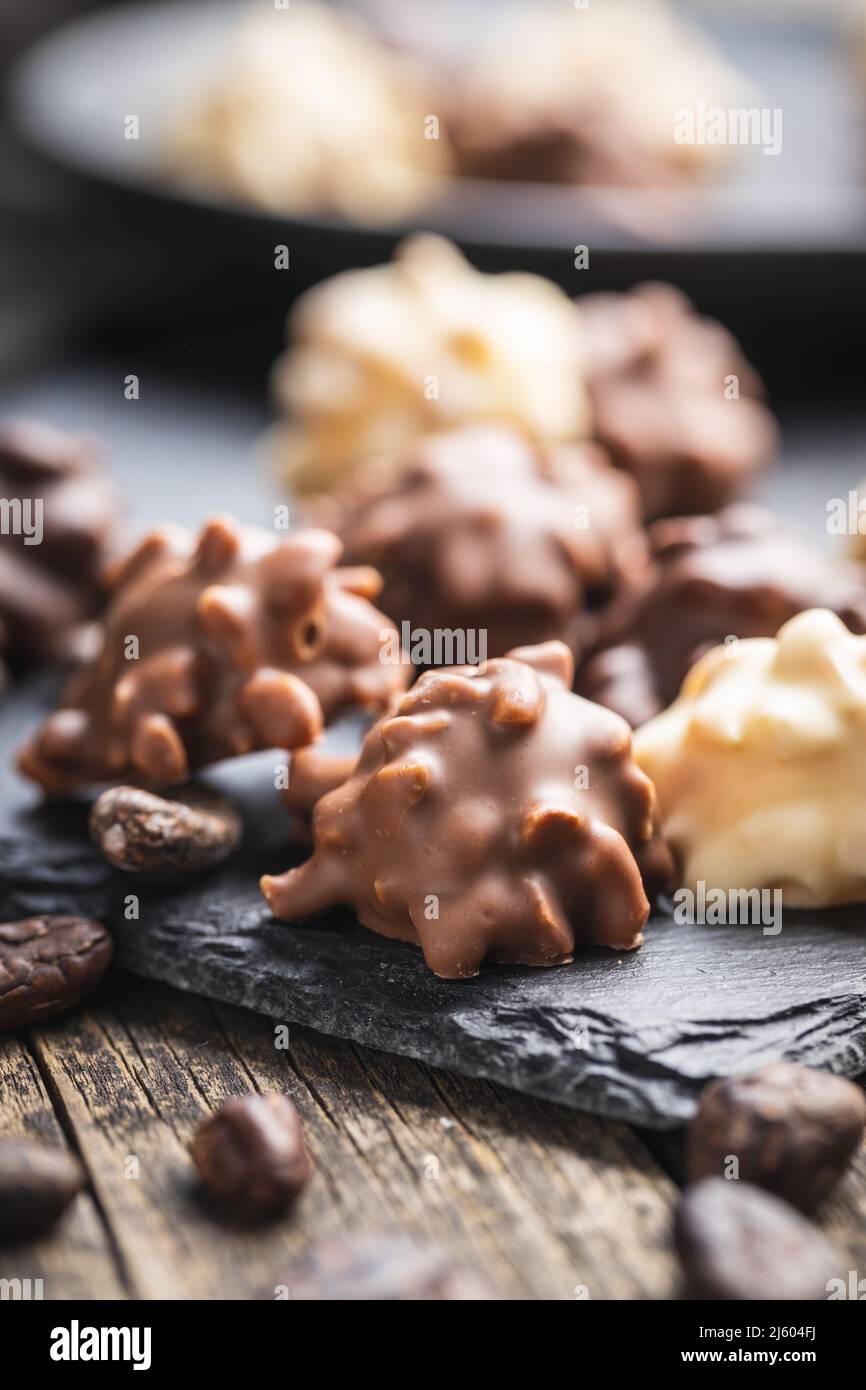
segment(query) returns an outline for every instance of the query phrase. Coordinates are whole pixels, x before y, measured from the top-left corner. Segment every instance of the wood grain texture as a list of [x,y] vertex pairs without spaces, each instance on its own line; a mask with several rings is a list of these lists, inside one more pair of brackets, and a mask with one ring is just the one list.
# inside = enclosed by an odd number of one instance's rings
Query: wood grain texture
[[[34,1270],[52,1270],[54,1297],[271,1298],[316,1244],[336,1236],[402,1232],[438,1243],[461,1266],[478,1271],[503,1298],[655,1298],[670,1293],[675,1273],[666,1240],[674,1188],[629,1128],[579,1115],[474,1081],[449,1077],[423,1066],[291,1028],[288,1049],[276,1046],[278,1024],[233,1006],[218,1006],[162,986],[122,979],[97,1004],[47,1024],[33,1036],[33,1054],[12,1038],[4,1044],[3,1126],[59,1138],[59,1114],[86,1162],[95,1197],[82,1200],[54,1237],[26,1249]],[[312,1183],[289,1216],[253,1230],[233,1228],[202,1203],[186,1147],[198,1123],[228,1097],[250,1091],[286,1090],[302,1113],[317,1168]]]
[[[41,1294],[45,1300],[61,1298],[118,1299],[126,1296],[126,1288],[110,1237],[90,1191],[83,1192],[64,1215],[54,1232],[36,1241],[0,1248],[0,1280],[42,1280]],[[29,1138],[64,1148],[68,1143],[26,1037],[0,1034],[0,1134]],[[13,1296],[9,1287],[5,1296]]]
[[[290,1060],[310,1099],[298,1095],[313,1149],[346,1212],[322,1209],[319,1222],[363,1233],[400,1229],[446,1246],[458,1262],[479,1271],[506,1297],[571,1299],[583,1288],[590,1297],[663,1297],[673,1285],[673,1265],[665,1243],[674,1188],[626,1127],[581,1116],[468,1079],[451,1077],[388,1054],[322,1039],[304,1029],[293,1029]],[[246,1060],[258,1089],[278,1087],[283,1065],[268,1028],[256,1015],[217,1005],[227,1035]]]
[[[42,1278],[44,1298],[270,1299],[287,1284],[313,1247],[334,1237],[406,1233],[444,1248],[457,1266],[476,1271],[501,1298],[558,1300],[676,1297],[677,1278],[668,1235],[677,1189],[634,1130],[474,1080],[264,1018],[258,1014],[121,976],[89,1007],[45,1024],[31,1035],[0,1039],[0,1130],[75,1147],[87,1167],[90,1185],[51,1236],[0,1252],[0,1278]],[[308,1188],[289,1215],[253,1229],[235,1227],[203,1203],[186,1147],[198,1124],[227,1098],[253,1091],[287,1091],[302,1114],[317,1169]],[[857,1269],[866,1278],[866,1144],[820,1220],[840,1255],[840,1276]],[[673,1135],[666,1135],[665,1165],[677,1169]]]

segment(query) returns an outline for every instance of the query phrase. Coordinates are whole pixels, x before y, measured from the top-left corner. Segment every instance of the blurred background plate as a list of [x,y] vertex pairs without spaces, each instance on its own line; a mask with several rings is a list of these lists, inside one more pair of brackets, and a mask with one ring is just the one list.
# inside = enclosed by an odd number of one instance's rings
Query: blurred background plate
[[[224,338],[228,318],[235,330],[223,354],[253,381],[275,354],[287,305],[306,286],[339,269],[381,261],[411,225],[441,230],[465,245],[483,269],[539,269],[573,293],[623,287],[645,278],[672,279],[739,334],[776,394],[787,394],[807,352],[815,387],[847,390],[861,383],[865,356],[859,318],[866,309],[866,142],[858,138],[866,99],[854,76],[836,11],[815,9],[781,24],[748,11],[699,7],[699,20],[760,93],[760,103],[783,111],[783,152],[771,159],[754,147],[734,151],[728,182],[696,189],[659,190],[605,189],[456,180],[443,183],[442,196],[412,222],[370,230],[335,218],[277,216],[194,190],[169,177],[165,167],[165,133],[181,98],[222,52],[243,4],[173,0],[169,3],[119,5],[79,17],[47,34],[20,60],[9,81],[11,118],[18,137],[50,173],[68,178],[68,214],[78,205],[83,220],[69,222],[69,255],[95,260],[95,280],[102,308],[139,332],[158,321],[162,340],[173,331]],[[491,21],[491,3],[428,6],[379,2],[373,8],[381,27],[397,40],[465,50],[478,28]],[[274,272],[274,245],[290,246],[291,273]],[[124,139],[124,118],[134,113],[140,120],[140,140]],[[573,247],[590,247],[590,271],[575,270]]]
[[[434,227],[462,242],[562,254],[579,236],[595,250],[730,252],[790,249],[820,254],[844,248],[866,254],[866,152],[850,135],[862,122],[858,94],[837,26],[825,16],[786,26],[704,15],[703,22],[735,65],[753,81],[756,103],[783,112],[783,142],[780,154],[769,158],[756,146],[734,150],[724,183],[667,190],[592,188],[461,179],[442,181],[441,194],[417,217],[377,229],[386,242],[416,225]],[[53,160],[80,173],[156,199],[203,206],[223,218],[263,220],[284,228],[288,220],[224,197],[210,196],[168,176],[164,157],[171,123],[192,88],[217,66],[246,4],[172,0],[124,5],[78,19],[49,35],[24,59],[12,85],[14,115],[25,137]],[[491,3],[436,5],[436,42],[425,5],[370,5],[386,32],[428,48],[452,50],[456,61],[492,17]],[[355,237],[361,229],[338,218],[288,218],[289,225]],[[140,140],[124,139],[124,119],[131,113],[140,118]]]

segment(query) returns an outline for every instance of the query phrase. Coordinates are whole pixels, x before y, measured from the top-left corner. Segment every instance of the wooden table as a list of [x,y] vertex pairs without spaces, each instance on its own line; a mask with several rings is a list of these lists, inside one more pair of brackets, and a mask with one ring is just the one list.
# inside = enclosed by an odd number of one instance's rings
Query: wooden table
[[[597,1119],[289,1026],[288,1049],[276,1023],[259,1015],[117,975],[91,1005],[24,1034],[0,1038],[0,1128],[76,1148],[88,1171],[89,1187],[49,1238],[0,1252],[0,1278],[42,1278],[44,1298],[266,1299],[316,1244],[340,1234],[409,1233],[449,1251],[458,1265],[478,1271],[507,1299],[663,1299],[676,1296],[677,1272],[668,1237],[677,1188],[656,1153],[676,1170],[676,1145]],[[186,1145],[198,1124],[226,1098],[253,1090],[289,1092],[302,1113],[317,1167],[314,1179],[291,1214],[264,1228],[244,1231],[218,1221],[199,1199]],[[866,1274],[866,1147],[821,1221],[842,1254],[842,1266]]]

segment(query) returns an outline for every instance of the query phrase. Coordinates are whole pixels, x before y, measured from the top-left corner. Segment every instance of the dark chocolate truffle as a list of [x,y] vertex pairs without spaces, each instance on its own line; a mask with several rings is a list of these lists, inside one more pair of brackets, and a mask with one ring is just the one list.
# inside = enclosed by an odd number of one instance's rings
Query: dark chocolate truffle
[[338,496],[332,516],[345,542],[348,563],[372,563],[385,578],[380,604],[389,617],[419,633],[484,634],[486,650],[416,659],[418,665],[449,664],[503,654],[514,646],[552,639],[564,640],[574,653],[582,653],[597,637],[600,612],[617,603],[643,576],[648,557],[636,490],[631,480],[609,465],[601,449],[593,445],[541,445],[501,426],[470,426],[420,439],[393,471],[351,481]]
[[670,854],[657,832],[654,787],[632,761],[630,730],[619,717],[572,694],[571,654],[561,642],[551,642],[473,667],[428,671],[400,701],[396,714],[380,720],[368,733],[354,775],[317,803],[313,818],[314,856],[280,877],[264,877],[261,887],[274,913],[292,921],[336,904],[352,904],[362,924],[386,936],[420,945],[429,968],[446,979],[477,975],[483,960],[537,966],[567,963],[576,944],[597,944],[627,951],[640,945],[649,910],[648,896],[666,884],[671,873]]
[[185,780],[190,770],[226,757],[273,746],[292,750],[313,742],[330,716],[354,704],[380,710],[407,684],[407,666],[382,659],[382,643],[392,628],[370,602],[381,581],[372,569],[335,567],[342,545],[329,531],[298,532],[281,539],[264,529],[239,527],[228,519],[216,518],[206,524],[198,539],[167,529],[150,534],[116,572],[114,597],[106,614],[100,655],[75,673],[58,711],[49,717],[19,757],[21,769],[51,793],[132,774],[159,785]]
[[719,323],[697,315],[687,297],[669,285],[643,284],[627,294],[589,295],[578,300],[586,333],[587,378],[594,423],[593,436],[607,448],[614,462],[633,476],[639,486],[645,518],[714,511],[739,497],[771,461],[778,437],[773,417],[763,403],[761,382],[730,334]]
[[649,529],[655,566],[652,579],[632,613],[610,644],[591,657],[578,675],[578,692],[615,710],[637,728],[674,700],[688,671],[707,650],[739,638],[771,637],[792,617],[809,608],[830,608],[857,635],[866,631],[866,580],[856,564],[814,548],[794,529],[759,507],[738,503],[714,515],[662,520]]

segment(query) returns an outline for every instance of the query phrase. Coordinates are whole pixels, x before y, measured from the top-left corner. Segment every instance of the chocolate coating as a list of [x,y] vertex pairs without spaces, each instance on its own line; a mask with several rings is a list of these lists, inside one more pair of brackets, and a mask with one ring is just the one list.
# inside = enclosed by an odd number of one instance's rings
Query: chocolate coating
[[610,646],[592,657],[578,676],[577,688],[583,695],[616,710],[636,728],[667,706],[676,696],[688,671],[704,652],[733,638],[773,636],[786,621],[807,608],[831,608],[854,633],[866,632],[866,581],[857,565],[811,547],[798,532],[761,508],[739,503],[711,516],[676,518],[656,523],[649,531],[655,566],[654,576],[632,614]]
[[[155,784],[181,782],[190,770],[223,758],[269,747],[296,748],[313,742],[330,716],[350,704],[382,709],[407,683],[407,667],[380,660],[380,640],[390,626],[369,601],[380,585],[373,570],[335,567],[341,550],[339,539],[325,531],[297,532],[280,539],[261,528],[240,528],[228,519],[217,518],[207,522],[198,539],[166,529],[150,534],[116,571],[114,598],[106,614],[101,653],[73,676],[59,710],[51,715],[20,755],[20,768],[50,792],[133,775]],[[131,639],[137,640],[138,652],[129,658]]]
[[[626,294],[589,295],[578,300],[587,339],[587,380],[594,421],[594,436],[609,450],[614,462],[632,475],[639,486],[645,518],[714,511],[737,498],[771,460],[778,437],[773,417],[763,403],[761,382],[730,334],[719,323],[697,315],[688,299],[672,286],[647,283]],[[737,377],[739,398],[729,400],[725,391],[731,377]]]
[[0,657],[13,668],[69,659],[79,626],[94,616],[102,599],[101,569],[114,527],[118,504],[114,488],[100,468],[99,454],[93,443],[30,420],[9,420],[0,427],[0,496],[9,507],[27,505],[32,526],[34,504],[42,504],[41,538],[35,545],[12,526],[12,510],[0,538]]
[[562,643],[551,642],[473,667],[428,671],[400,701],[395,715],[383,718],[368,733],[354,775],[316,804],[313,824],[314,856],[280,877],[264,877],[261,887],[274,913],[291,921],[338,903],[353,905],[362,924],[383,935],[421,945],[428,967],[446,979],[476,975],[484,959],[530,966],[568,963],[576,944],[597,944],[628,951],[640,945],[649,910],[648,896],[669,881],[672,860],[656,829],[654,788],[632,762],[630,733],[622,719],[571,694],[571,655]]
[[380,605],[399,624],[407,621],[413,630],[485,631],[487,656],[500,656],[515,646],[557,638],[579,654],[597,638],[599,610],[617,602],[642,578],[648,556],[633,482],[609,466],[603,452],[594,444],[541,446],[504,427],[470,426],[419,440],[393,473],[348,484],[338,496],[334,523],[344,539],[348,562],[374,564],[385,578]]

